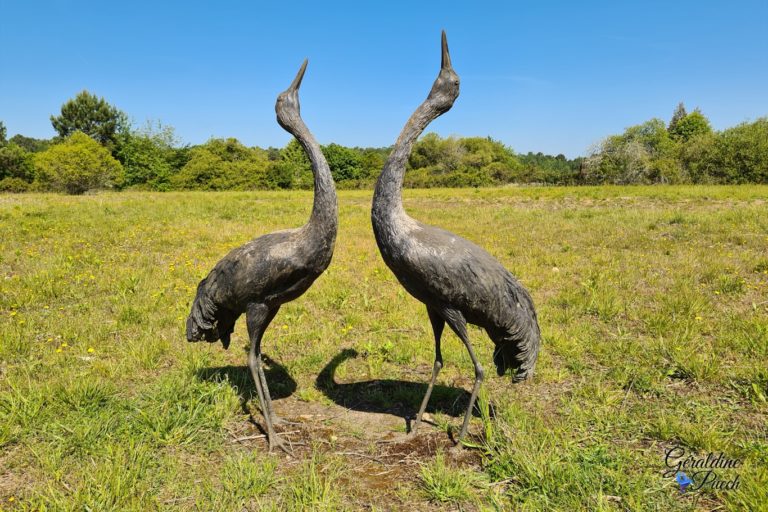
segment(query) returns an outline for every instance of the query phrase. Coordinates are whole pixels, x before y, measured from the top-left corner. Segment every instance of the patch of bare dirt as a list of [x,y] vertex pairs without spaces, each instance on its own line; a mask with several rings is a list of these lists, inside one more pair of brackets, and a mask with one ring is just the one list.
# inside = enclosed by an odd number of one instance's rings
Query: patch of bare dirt
[[[397,486],[414,486],[418,481],[421,465],[433,460],[437,451],[444,451],[448,464],[465,467],[481,467],[481,454],[476,450],[457,448],[450,435],[429,423],[427,415],[414,438],[405,434],[406,419],[397,415],[352,410],[336,404],[309,403],[291,397],[273,401],[277,413],[288,422],[276,427],[280,435],[293,449],[292,455],[276,452],[288,464],[299,464],[308,459],[315,451],[345,461],[342,481],[354,489],[356,504],[364,509],[375,503],[377,510],[400,510],[405,504],[398,501]],[[269,448],[262,429],[263,419],[255,409],[250,419],[246,417],[229,432],[231,443],[249,445],[265,451]]]

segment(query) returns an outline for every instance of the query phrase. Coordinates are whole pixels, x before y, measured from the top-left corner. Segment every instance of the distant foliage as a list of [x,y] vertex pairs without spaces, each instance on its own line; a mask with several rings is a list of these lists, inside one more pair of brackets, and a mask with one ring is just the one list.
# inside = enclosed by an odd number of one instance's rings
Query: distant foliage
[[719,133],[716,139],[715,149],[708,153],[707,168],[710,174],[716,181],[724,183],[768,183],[768,117],[763,117],[751,123],[743,123]]
[[490,138],[473,137],[469,138],[461,138],[449,137],[444,139],[433,133],[429,133],[416,142],[409,159],[409,169],[405,177],[405,185],[409,187],[473,187],[497,185],[514,181],[522,176],[524,168],[512,150],[501,143]]
[[[124,188],[155,190],[211,190],[312,189],[314,179],[309,158],[295,138],[282,148],[247,147],[234,138],[212,139],[198,146],[182,145],[175,136],[173,128],[157,123],[137,129],[130,128],[125,113],[85,90],[62,105],[61,114],[50,118],[60,136],[50,140],[37,139],[17,134],[8,139],[5,124],[0,120],[0,192],[19,192],[38,189],[80,193],[91,188]],[[768,183],[768,117],[716,132],[698,107],[689,113],[682,102],[677,105],[668,123],[658,117],[626,129],[623,133],[606,137],[592,148],[587,157],[572,159],[540,153],[517,154],[510,148],[490,137],[446,137],[429,132],[416,142],[409,157],[403,185],[413,188],[498,186],[508,184],[593,185],[607,184]],[[321,147],[338,188],[372,188],[392,148],[358,148],[331,143]],[[81,138],[86,133],[118,160],[108,159]]]
[[583,158],[578,158],[571,160],[567,159],[562,153],[556,156],[546,155],[540,152],[536,153],[529,152],[527,155],[518,155],[519,160],[523,166],[523,170],[520,175],[519,182],[532,183],[541,183],[555,185],[577,185],[584,181],[582,173]]
[[123,187],[128,187],[163,191],[170,189],[173,176],[189,162],[189,147],[179,147],[173,128],[158,123],[155,125],[149,124],[141,130],[134,132],[127,132],[121,136],[117,157],[124,167],[124,176]]
[[206,144],[189,149],[189,159],[179,172],[170,179],[170,183],[174,188],[183,189],[212,190],[245,190],[271,188],[268,178],[269,161],[267,152],[259,148],[248,148],[232,137],[228,139],[211,139]]
[[115,151],[117,147],[119,134],[127,129],[129,125],[127,115],[102,99],[84,90],[73,98],[64,103],[61,108],[60,116],[50,116],[51,123],[61,138],[65,138],[78,131],[86,134],[111,151]]
[[687,116],[687,111],[685,107],[683,102],[680,102],[673,113],[668,126],[668,131],[672,133],[675,129],[678,122]]
[[671,138],[684,142],[686,142],[693,138],[712,133],[712,129],[708,119],[703,115],[698,108],[691,113],[686,115],[680,119],[676,120],[673,126],[668,130]]
[[33,153],[45,151],[54,143],[50,140],[42,139],[36,139],[31,137],[27,137],[19,134],[17,134],[10,138],[8,142],[15,144],[24,149],[25,151]]
[[275,188],[279,188],[288,189],[292,188],[301,189],[311,189],[313,185],[313,176],[309,159],[298,141],[294,138],[283,149],[279,150],[275,160],[271,161],[269,173],[271,185]]
[[597,145],[583,163],[580,181],[588,184],[686,183],[768,183],[768,118],[761,118],[751,123],[744,123],[720,132],[714,132],[709,121],[698,108],[688,114],[682,102],[676,109],[668,126],[660,119],[653,119],[643,124],[627,128],[623,134],[610,136]]
[[43,152],[35,154],[34,161],[36,172],[36,183],[40,189],[73,194],[81,194],[89,190],[98,189],[108,189],[122,182],[123,169],[120,163],[112,157],[109,151],[84,133],[75,132],[62,143],[55,145]]
[[608,137],[598,147],[594,154],[586,160],[585,180],[592,184],[608,183],[613,184],[651,183],[668,183],[681,181],[679,170],[674,162],[676,149],[675,142],[670,138],[665,122],[660,119],[653,119],[642,124],[628,128],[623,134]]
[[322,151],[329,165],[332,175],[335,181],[340,182],[350,180],[356,180],[364,177],[365,173],[362,163],[360,153],[352,149],[333,143],[322,148]]
[[9,178],[15,178],[30,183],[34,178],[34,167],[32,155],[19,146],[13,143],[9,143],[0,147],[0,181]]
[[29,182],[23,180],[18,178],[10,177],[0,179],[0,192],[15,193],[21,193],[29,191],[31,187]]

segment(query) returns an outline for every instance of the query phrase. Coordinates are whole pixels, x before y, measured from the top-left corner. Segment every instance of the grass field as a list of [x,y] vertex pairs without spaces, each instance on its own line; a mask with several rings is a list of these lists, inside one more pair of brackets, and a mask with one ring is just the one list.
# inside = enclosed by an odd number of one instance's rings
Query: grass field
[[[529,188],[406,191],[405,208],[417,219],[452,230],[482,245],[525,283],[537,306],[544,340],[534,380],[518,385],[493,373],[490,340],[475,327],[469,332],[489,376],[470,436],[474,449],[450,450],[473,377],[472,366],[459,340],[450,332],[444,338],[445,366],[430,407],[430,419],[415,442],[402,440],[407,417],[415,413],[432,369],[433,340],[424,306],[406,294],[380,259],[369,224],[371,191],[340,192],[340,229],[333,264],[304,296],[282,308],[265,337],[269,381],[278,413],[297,424],[280,427],[297,455],[267,454],[255,392],[245,366],[247,337],[240,321],[229,352],[217,344],[187,344],[182,328],[197,283],[227,250],[263,233],[304,224],[311,204],[311,192],[201,193],[127,193],[72,197],[49,195],[0,195],[0,509],[19,510],[457,510],[768,510],[768,187]],[[700,457],[715,451],[742,462],[738,468],[714,471],[723,480],[739,478],[738,489],[681,491],[665,465],[665,452],[676,445]]]

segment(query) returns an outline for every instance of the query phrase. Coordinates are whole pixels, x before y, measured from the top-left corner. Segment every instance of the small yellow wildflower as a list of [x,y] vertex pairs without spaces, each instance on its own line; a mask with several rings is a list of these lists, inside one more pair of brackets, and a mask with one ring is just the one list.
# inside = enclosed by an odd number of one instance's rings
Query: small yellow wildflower
[[66,342],[62,342],[61,345],[62,348],[64,348],[68,347],[68,343]]
[[50,337],[46,340],[49,342],[53,341],[55,339],[51,337]]
[[11,311],[10,314],[10,316],[16,316],[18,314],[17,311]]
[[282,329],[286,330],[288,329],[288,325],[284,324],[282,325]]
[[59,353],[63,352],[63,349],[62,348],[58,348],[57,347],[56,352]]
[[95,350],[93,347],[89,347],[87,350],[88,353],[92,353],[96,351]]
[[701,321],[702,319],[702,317],[700,316],[696,316],[695,319],[697,321]]

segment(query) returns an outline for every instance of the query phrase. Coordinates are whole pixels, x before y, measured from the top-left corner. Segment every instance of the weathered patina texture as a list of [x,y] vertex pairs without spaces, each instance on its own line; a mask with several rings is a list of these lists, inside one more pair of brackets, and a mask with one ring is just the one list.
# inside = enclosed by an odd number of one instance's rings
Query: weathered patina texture
[[277,121],[287,131],[296,137],[310,158],[314,175],[314,202],[310,219],[303,227],[276,232],[256,238],[226,255],[200,283],[186,326],[186,334],[189,341],[221,341],[226,350],[236,321],[244,312],[251,344],[248,362],[265,420],[270,450],[276,445],[288,451],[283,442],[275,435],[274,424],[279,421],[273,410],[262,363],[261,350],[262,336],[282,304],[295,299],[303,294],[329,265],[333,254],[338,222],[336,191],[329,167],[318,144],[301,118],[298,92],[307,64],[306,60],[290,87],[278,96],[276,106]]
[[517,382],[532,376],[540,345],[540,332],[533,302],[528,292],[498,261],[477,245],[448,231],[418,222],[405,213],[402,202],[402,185],[408,157],[415,141],[430,122],[450,109],[459,94],[459,78],[452,67],[444,31],[442,37],[442,63],[440,72],[427,98],[413,113],[398,138],[377,182],[373,198],[372,223],[378,247],[385,262],[408,292],[425,304],[434,332],[436,351],[432,377],[412,429],[413,434],[419,425],[438,374],[443,365],[440,342],[444,326],[448,324],[466,346],[475,368],[475,381],[458,440],[465,435],[484,372],[467,335],[466,322],[483,327],[495,345],[494,360],[499,376],[511,369]]

